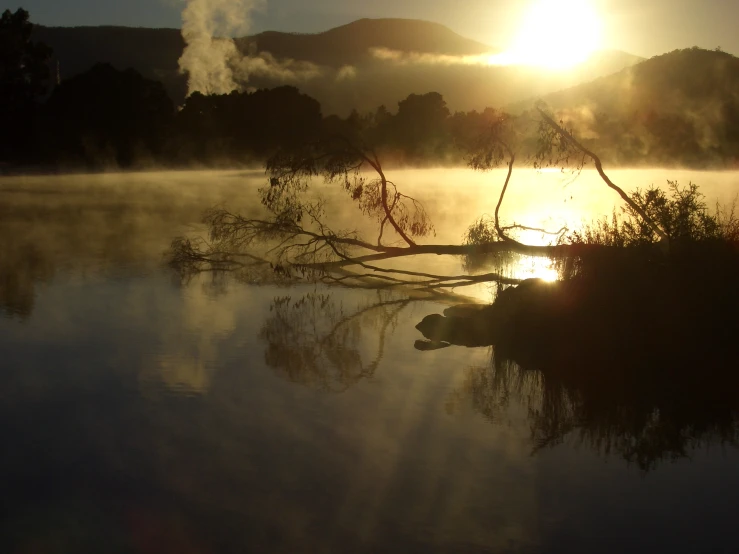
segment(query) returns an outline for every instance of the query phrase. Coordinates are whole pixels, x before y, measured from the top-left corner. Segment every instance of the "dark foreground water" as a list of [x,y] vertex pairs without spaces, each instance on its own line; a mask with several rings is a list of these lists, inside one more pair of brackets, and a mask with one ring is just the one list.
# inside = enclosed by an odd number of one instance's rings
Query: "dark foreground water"
[[[647,458],[630,456],[628,431],[616,437],[576,418],[565,428],[549,420],[541,375],[492,369],[490,349],[451,348],[430,352],[415,351],[416,322],[446,306],[370,291],[347,291],[303,285],[290,288],[241,283],[204,276],[184,282],[162,264],[162,253],[173,235],[192,230],[202,206],[223,201],[249,211],[253,197],[240,174],[155,177],[6,181],[0,188],[0,553],[440,552],[739,552],[739,451],[708,433],[688,434],[679,449],[653,436]],[[549,426],[562,430],[544,445],[540,439]]]

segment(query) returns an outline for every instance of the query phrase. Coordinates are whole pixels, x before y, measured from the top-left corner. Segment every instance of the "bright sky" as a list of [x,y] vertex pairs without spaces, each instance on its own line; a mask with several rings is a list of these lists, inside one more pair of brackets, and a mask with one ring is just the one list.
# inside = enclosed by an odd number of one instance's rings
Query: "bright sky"
[[[253,32],[272,30],[304,32],[317,32],[364,17],[398,17],[422,19],[443,23],[459,34],[504,49],[514,41],[528,7],[534,0],[469,0],[463,3],[450,0],[373,0],[266,0],[266,8],[254,17]],[[720,46],[724,50],[739,56],[739,33],[735,30],[739,18],[739,0],[589,0],[603,19],[602,47],[622,49],[645,57],[695,45],[712,49]],[[151,27],[180,27],[182,0],[0,0],[0,9],[23,7],[30,12],[32,21],[51,26],[99,25],[103,24]],[[562,32],[578,33],[577,27]]]

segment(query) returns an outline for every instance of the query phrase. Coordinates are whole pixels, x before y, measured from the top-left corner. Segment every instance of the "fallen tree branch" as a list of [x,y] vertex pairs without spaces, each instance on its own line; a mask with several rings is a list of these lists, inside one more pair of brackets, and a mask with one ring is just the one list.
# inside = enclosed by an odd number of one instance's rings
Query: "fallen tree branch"
[[608,176],[603,169],[602,163],[599,157],[593,152],[580,143],[572,134],[561,126],[538,105],[537,110],[546,123],[560,137],[582,153],[592,159],[599,175],[608,187],[616,191],[619,195],[649,226],[665,243],[669,243],[669,237],[639,205],[633,201],[625,191],[615,184]]

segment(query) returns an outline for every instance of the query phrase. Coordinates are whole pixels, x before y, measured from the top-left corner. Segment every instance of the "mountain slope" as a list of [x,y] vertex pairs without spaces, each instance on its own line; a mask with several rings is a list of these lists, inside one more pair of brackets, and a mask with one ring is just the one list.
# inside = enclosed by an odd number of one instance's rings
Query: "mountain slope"
[[[250,76],[248,85],[257,88],[291,84],[320,100],[325,113],[347,114],[353,107],[364,112],[383,104],[392,109],[409,94],[436,91],[444,96],[452,110],[482,109],[486,106],[500,106],[534,95],[543,95],[623,68],[640,59],[621,52],[603,53],[598,59],[567,72],[549,72],[534,68],[498,67],[454,63],[453,56],[466,56],[490,52],[490,46],[462,37],[441,24],[406,19],[364,19],[314,35],[271,32],[235,39],[243,53],[269,53],[277,59],[291,59],[313,64],[317,69],[310,78],[260,74]],[[59,64],[61,77],[65,79],[85,71],[98,62],[108,62],[118,69],[134,68],[145,77],[161,81],[176,104],[184,102],[187,78],[179,73],[178,60],[185,47],[179,29],[148,29],[117,27],[92,27],[58,28],[36,26],[33,37],[50,45]],[[391,59],[379,60],[372,56],[371,48],[382,48],[406,54],[408,58],[399,62]],[[413,54],[444,54],[447,58],[441,63],[413,59]],[[351,65],[352,70],[342,77],[338,68]]]
[[360,64],[370,59],[369,49],[379,47],[404,52],[431,53],[453,55],[471,55],[489,52],[493,50],[490,46],[462,37],[441,24],[412,19],[362,19],[318,34],[299,34],[270,31],[236,40],[242,51],[248,51],[248,44],[254,43],[258,52],[268,52],[278,58],[288,58],[333,67]]
[[181,102],[186,92],[186,79],[179,73],[178,60],[185,46],[179,29],[157,29],[108,26],[90,27],[47,27],[35,25],[33,29],[33,40],[41,41],[52,47],[54,60],[59,62],[60,78],[66,79],[86,71],[98,63],[109,63],[119,69],[134,68],[145,77],[161,81],[174,101]]
[[708,100],[731,95],[739,92],[739,59],[728,53],[691,48],[660,55],[614,73],[570,88],[545,95],[542,99],[554,108],[573,108],[591,104],[601,110],[615,110],[621,112],[637,109],[642,109],[659,104],[663,110],[667,105],[679,109],[698,107]]
[[[589,140],[594,147],[619,164],[637,164],[646,158],[652,163],[689,165],[694,166],[708,160],[727,162],[739,161],[739,58],[724,52],[691,48],[664,54],[618,72],[574,87],[540,97],[579,134]],[[517,103],[512,111],[530,108],[532,101]]]

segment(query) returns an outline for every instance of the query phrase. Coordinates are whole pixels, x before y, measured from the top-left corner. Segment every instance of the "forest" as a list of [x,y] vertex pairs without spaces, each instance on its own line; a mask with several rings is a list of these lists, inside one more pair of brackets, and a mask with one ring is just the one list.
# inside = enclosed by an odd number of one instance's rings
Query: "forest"
[[[328,134],[369,133],[386,166],[450,166],[467,164],[472,141],[502,112],[498,107],[451,112],[441,93],[420,91],[398,101],[397,106],[379,106],[371,112],[352,111],[348,116],[324,115],[320,103],[293,86],[231,92],[223,95],[194,93],[176,107],[161,82],[146,78],[133,69],[118,69],[104,62],[62,81],[55,79],[51,48],[34,40],[27,11],[5,12],[0,23],[0,35],[6,54],[0,62],[0,108],[7,130],[0,139],[0,162],[6,172],[20,168],[47,171],[117,169],[258,166],[279,150]],[[612,165],[641,166],[734,167],[739,149],[739,103],[732,84],[739,79],[739,60],[726,53],[692,49],[673,52],[635,66],[628,101],[620,101],[621,73],[546,98],[566,126],[576,131],[583,142]],[[536,117],[533,102],[521,103],[502,110],[523,121]]]

